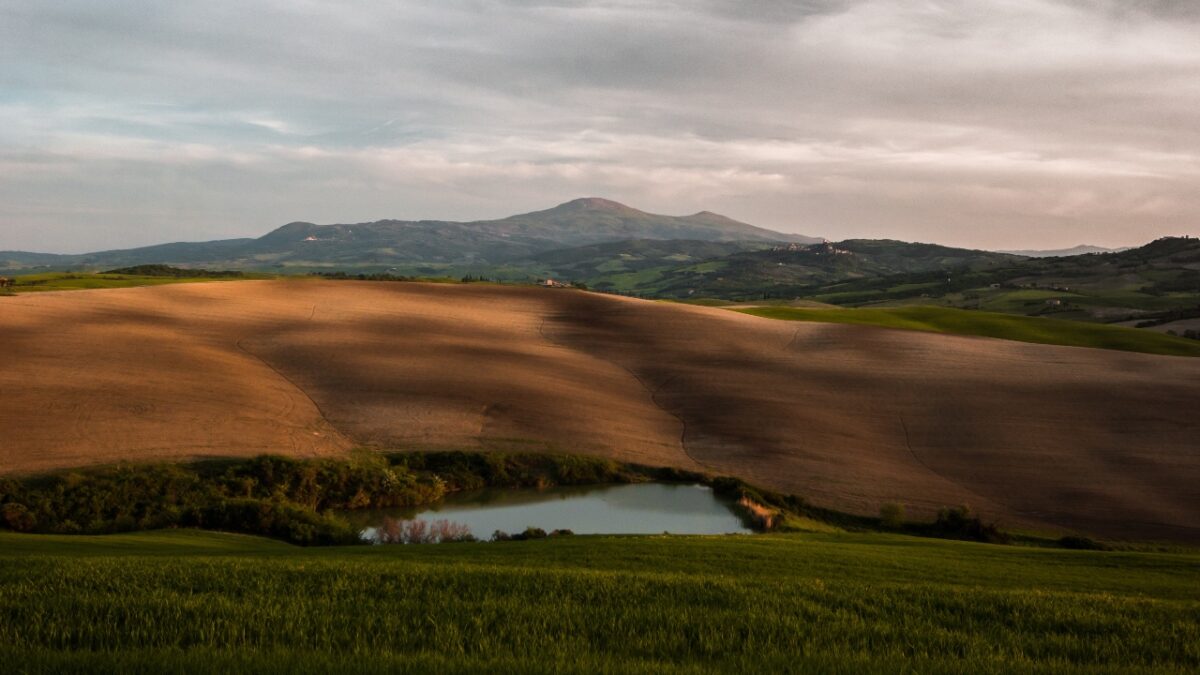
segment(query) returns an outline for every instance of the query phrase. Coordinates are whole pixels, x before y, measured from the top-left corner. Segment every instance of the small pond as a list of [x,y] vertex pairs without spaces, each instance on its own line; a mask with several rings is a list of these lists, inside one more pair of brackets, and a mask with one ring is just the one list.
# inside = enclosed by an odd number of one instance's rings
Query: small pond
[[577,534],[705,534],[750,533],[752,529],[732,510],[733,502],[716,496],[708,486],[680,484],[641,483],[635,484],[553,487],[546,489],[487,489],[455,493],[436,503],[414,508],[355,511],[344,514],[353,524],[363,528],[364,538],[373,539],[375,529],[384,519],[437,521],[446,520],[467,526],[472,534],[486,540],[497,530],[513,534],[534,526],[545,530],[568,529]]

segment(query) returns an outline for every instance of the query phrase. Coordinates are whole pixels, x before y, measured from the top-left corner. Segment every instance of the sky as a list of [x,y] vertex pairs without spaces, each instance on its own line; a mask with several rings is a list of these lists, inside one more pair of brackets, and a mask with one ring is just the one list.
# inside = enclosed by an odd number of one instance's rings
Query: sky
[[579,196],[605,197],[651,212],[682,215],[707,209],[767,228],[832,238],[882,237],[984,248],[1053,248],[1084,243],[1117,246],[1200,230],[1200,4],[1191,0],[699,0],[672,2],[609,0],[394,0],[389,2],[0,0],[0,249],[73,253],[174,241],[257,236],[292,220],[329,223],[384,219],[481,220],[546,208]]

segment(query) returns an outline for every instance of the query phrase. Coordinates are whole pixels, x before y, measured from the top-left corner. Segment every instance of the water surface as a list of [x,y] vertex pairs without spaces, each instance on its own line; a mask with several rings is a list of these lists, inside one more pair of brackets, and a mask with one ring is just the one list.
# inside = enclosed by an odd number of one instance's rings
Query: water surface
[[370,538],[374,529],[385,517],[404,520],[446,520],[467,525],[476,537],[486,540],[496,529],[512,534],[534,526],[545,530],[568,529],[577,534],[705,534],[750,533],[750,529],[732,509],[732,502],[717,497],[708,486],[652,483],[637,484],[557,487],[539,490],[525,489],[488,489],[456,493],[437,503],[414,508],[357,511],[346,514],[350,521],[364,529],[364,536]]

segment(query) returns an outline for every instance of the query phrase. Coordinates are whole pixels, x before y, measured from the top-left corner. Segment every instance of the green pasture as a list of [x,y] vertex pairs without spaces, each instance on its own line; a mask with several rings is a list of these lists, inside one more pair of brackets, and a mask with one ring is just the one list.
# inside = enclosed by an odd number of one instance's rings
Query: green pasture
[[396,546],[300,548],[254,537],[180,530],[104,536],[0,534],[0,658],[7,673],[129,672],[690,672],[975,673],[1194,672],[1200,668],[1200,552],[1085,551],[992,545],[879,534],[804,534],[704,537],[572,537],[525,542]]

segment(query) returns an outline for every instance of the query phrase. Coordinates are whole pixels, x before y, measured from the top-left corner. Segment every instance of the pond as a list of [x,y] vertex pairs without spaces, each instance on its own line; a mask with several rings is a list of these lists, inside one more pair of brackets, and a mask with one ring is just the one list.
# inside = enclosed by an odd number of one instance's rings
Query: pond
[[455,493],[436,503],[414,508],[355,511],[343,514],[354,524],[362,528],[364,538],[374,539],[376,528],[387,519],[435,521],[445,520],[467,526],[475,537],[487,540],[496,530],[514,534],[532,526],[545,530],[568,529],[577,534],[711,534],[746,533],[753,532],[733,510],[733,502],[716,496],[708,486],[681,484],[640,483],[636,484],[556,487],[545,489],[486,489]]

